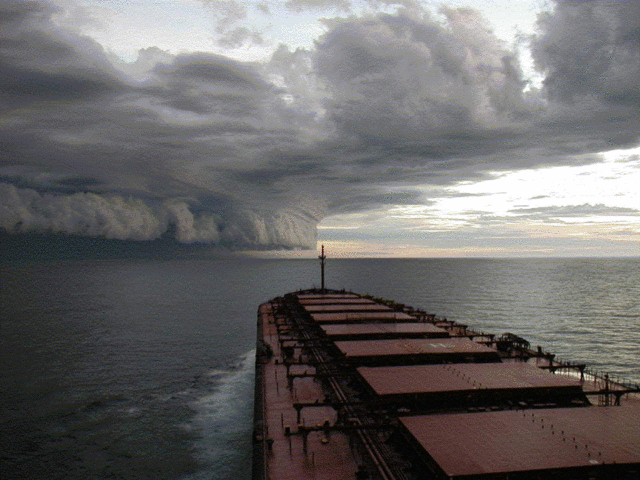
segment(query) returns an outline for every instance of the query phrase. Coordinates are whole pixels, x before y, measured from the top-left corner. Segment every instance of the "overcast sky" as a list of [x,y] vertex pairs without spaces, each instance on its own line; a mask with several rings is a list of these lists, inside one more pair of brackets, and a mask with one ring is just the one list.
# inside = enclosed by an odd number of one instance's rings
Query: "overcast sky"
[[182,243],[202,242],[242,249],[314,249],[322,241],[334,256],[584,256],[640,255],[640,1],[462,0],[449,1],[323,0],[2,0],[0,12],[0,228],[10,233],[52,232],[146,241],[171,233]]

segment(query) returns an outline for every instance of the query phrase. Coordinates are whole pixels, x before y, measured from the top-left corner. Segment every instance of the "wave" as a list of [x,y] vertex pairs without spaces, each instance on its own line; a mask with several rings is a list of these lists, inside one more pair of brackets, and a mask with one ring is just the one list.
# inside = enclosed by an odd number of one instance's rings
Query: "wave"
[[253,417],[253,399],[255,367],[255,350],[251,350],[239,357],[235,365],[227,369],[210,370],[209,375],[217,380],[212,389],[192,403],[196,413],[187,428],[197,429],[201,437],[196,444],[198,459],[203,467],[196,474],[188,476],[184,480],[204,480],[249,479],[251,475],[251,436]]

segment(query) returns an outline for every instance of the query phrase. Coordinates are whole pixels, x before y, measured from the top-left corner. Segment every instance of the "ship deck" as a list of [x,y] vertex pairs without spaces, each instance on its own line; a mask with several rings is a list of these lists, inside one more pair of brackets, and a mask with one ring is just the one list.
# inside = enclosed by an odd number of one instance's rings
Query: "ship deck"
[[[317,430],[304,436],[299,434],[300,427],[324,425],[326,421],[333,426],[336,421],[336,411],[329,406],[322,406],[325,395],[321,384],[315,381],[313,376],[301,376],[306,373],[313,374],[316,370],[310,365],[285,365],[285,358],[281,346],[281,337],[278,332],[277,315],[278,303],[267,303],[260,307],[258,318],[263,333],[262,342],[271,349],[272,355],[269,361],[262,364],[261,402],[263,423],[263,432],[258,440],[262,443],[265,451],[257,460],[261,465],[254,465],[254,478],[257,470],[262,472],[260,478],[285,480],[322,479],[341,480],[354,479],[359,463],[351,450],[349,437],[343,433]],[[320,404],[312,408],[305,408],[298,418],[295,404]],[[301,377],[290,377],[297,374]]]
[[447,479],[613,479],[628,480],[640,478],[640,410],[639,387],[591,375],[585,366],[558,362],[547,352],[531,350],[522,338],[474,332],[465,326],[401,305],[346,292],[310,290],[284,295],[258,307],[258,344],[256,358],[256,388],[253,479],[257,480],[320,479],[442,480]]

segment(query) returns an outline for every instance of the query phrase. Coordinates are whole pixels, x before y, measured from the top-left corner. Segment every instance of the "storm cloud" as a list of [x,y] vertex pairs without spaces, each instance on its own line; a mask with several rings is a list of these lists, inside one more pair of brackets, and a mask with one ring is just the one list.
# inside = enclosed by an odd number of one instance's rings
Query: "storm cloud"
[[[327,21],[327,32],[309,49],[290,50],[282,45],[267,61],[250,63],[207,52],[171,54],[152,47],[140,51],[136,63],[118,63],[99,43],[56,20],[64,11],[54,1],[9,1],[0,4],[0,223],[7,232],[46,231],[120,239],[153,240],[170,231],[183,243],[203,242],[245,248],[314,248],[317,223],[332,213],[364,211],[388,204],[420,203],[416,186],[445,185],[484,175],[486,171],[575,163],[578,155],[638,145],[640,127],[640,5],[636,2],[557,2],[554,11],[539,19],[539,34],[531,40],[533,61],[545,78],[541,90],[527,84],[515,53],[497,39],[481,16],[475,10],[442,8],[443,22],[413,7],[390,13]],[[295,8],[306,8],[308,2],[293,2]]]

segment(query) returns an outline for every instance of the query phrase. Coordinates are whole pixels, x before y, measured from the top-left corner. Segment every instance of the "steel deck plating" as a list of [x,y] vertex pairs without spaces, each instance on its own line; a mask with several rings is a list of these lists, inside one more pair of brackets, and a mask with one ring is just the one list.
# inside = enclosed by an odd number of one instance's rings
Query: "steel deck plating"
[[472,331],[467,327],[406,306],[349,292],[327,291],[323,289],[291,293],[261,305],[258,312],[253,478],[274,480],[297,479],[426,479],[493,479],[638,480],[640,473],[640,387],[586,374],[585,366],[558,363],[551,354],[529,348],[527,341],[509,333],[499,337]]

